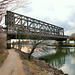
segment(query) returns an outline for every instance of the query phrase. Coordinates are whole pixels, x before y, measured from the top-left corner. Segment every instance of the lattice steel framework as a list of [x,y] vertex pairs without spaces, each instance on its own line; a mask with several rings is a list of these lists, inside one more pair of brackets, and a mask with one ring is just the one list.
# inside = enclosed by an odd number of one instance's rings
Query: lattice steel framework
[[58,38],[57,39],[61,38],[65,39],[64,34],[64,29],[60,27],[47,23],[36,19],[32,18],[22,15],[9,11],[7,11],[7,14],[5,18],[5,24],[7,25],[7,29],[10,34],[10,30],[12,33],[16,33],[19,29],[21,32],[21,34],[27,34],[27,35],[30,39],[31,36],[30,35],[34,36],[32,37],[37,37],[37,36],[45,38],[46,36],[46,39],[50,38],[54,39]]

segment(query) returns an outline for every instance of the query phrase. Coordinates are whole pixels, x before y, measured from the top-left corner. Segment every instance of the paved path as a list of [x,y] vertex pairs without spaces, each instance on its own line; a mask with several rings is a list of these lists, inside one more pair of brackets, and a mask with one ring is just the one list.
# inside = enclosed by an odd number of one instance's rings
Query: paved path
[[26,75],[23,70],[23,66],[22,61],[20,58],[19,54],[17,52],[16,53],[14,49],[10,49],[9,51],[9,55],[8,56],[4,62],[3,66],[1,67],[0,68],[0,75]]

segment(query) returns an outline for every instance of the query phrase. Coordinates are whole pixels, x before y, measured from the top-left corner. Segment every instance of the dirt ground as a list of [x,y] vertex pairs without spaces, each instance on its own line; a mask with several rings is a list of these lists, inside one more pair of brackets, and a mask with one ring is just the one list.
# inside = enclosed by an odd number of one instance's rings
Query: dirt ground
[[9,52],[9,54],[5,61],[4,60],[4,64],[0,67],[0,75],[26,75],[23,69],[22,59],[21,61],[19,54],[17,52],[16,53],[14,49],[11,49],[7,52]]

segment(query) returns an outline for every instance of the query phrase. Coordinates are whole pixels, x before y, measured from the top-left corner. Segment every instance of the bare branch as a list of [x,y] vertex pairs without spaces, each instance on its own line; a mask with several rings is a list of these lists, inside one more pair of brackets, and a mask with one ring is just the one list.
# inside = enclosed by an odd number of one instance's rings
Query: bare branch
[[6,13],[6,10],[10,10],[13,11],[22,7],[26,7],[29,3],[28,4],[28,0],[2,0],[4,1],[0,1],[0,24],[2,20]]

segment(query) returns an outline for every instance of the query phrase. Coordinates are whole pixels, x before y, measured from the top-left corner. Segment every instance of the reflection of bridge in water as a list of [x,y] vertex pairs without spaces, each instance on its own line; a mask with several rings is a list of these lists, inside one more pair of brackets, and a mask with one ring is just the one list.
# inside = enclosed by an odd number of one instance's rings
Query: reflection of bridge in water
[[64,35],[64,29],[60,27],[47,23],[36,19],[25,16],[15,13],[11,12],[12,11],[7,11],[7,13],[5,17],[5,22],[7,26],[7,31],[8,39],[16,39],[16,36],[18,39],[20,35],[20,38],[22,38],[26,39],[24,38],[29,39],[33,39],[48,40],[55,40],[62,41],[67,39],[67,36]]
[[75,57],[75,48],[71,49],[73,48],[59,48],[61,49],[57,48],[56,50],[56,54],[49,55],[41,58],[39,59],[44,60],[48,63],[51,63],[49,64],[55,67],[60,68],[64,63],[65,65],[65,59],[67,55],[72,55],[70,56]]

